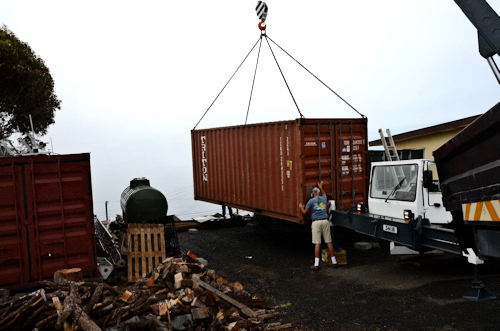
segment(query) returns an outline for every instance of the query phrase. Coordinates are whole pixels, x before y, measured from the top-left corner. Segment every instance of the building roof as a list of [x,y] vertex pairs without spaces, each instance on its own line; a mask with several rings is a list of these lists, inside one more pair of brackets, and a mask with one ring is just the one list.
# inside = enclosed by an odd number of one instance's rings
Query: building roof
[[[395,143],[415,138],[438,133],[442,133],[464,128],[474,121],[479,115],[469,117],[437,125],[428,127],[399,134],[392,136]],[[381,139],[369,141],[369,146],[381,146],[382,144]]]

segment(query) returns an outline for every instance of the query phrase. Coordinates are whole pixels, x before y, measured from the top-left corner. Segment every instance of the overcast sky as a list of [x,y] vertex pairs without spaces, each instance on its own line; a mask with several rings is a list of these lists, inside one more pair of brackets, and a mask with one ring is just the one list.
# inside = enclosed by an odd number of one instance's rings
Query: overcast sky
[[[1,0],[0,5],[0,20],[44,60],[55,81],[56,93],[63,103],[44,141],[52,139],[55,152],[63,154],[91,152],[94,212],[104,220],[104,201],[108,199],[110,215],[121,214],[119,196],[132,178],[144,176],[151,180],[151,185],[164,193],[169,201],[169,214],[179,214],[183,218],[219,211],[219,206],[193,201],[190,131],[194,126],[259,37],[254,0],[184,1],[20,1]],[[268,35],[368,118],[370,141],[378,138],[378,127],[389,128],[395,134],[483,113],[499,101],[500,89],[486,61],[479,54],[475,29],[453,0],[328,0],[322,1],[269,0]],[[299,116],[267,47],[263,44],[249,119],[250,123],[295,119]],[[275,53],[303,114],[307,117],[360,117],[322,85],[275,47]],[[244,124],[257,53],[255,50],[202,122],[198,128]],[[500,0],[488,0],[491,6],[500,13]]]

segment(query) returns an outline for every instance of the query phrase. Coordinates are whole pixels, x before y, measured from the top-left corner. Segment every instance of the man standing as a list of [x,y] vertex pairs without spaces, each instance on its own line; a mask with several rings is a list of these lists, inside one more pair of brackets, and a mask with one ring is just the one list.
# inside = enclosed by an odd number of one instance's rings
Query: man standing
[[311,269],[315,271],[319,270],[319,265],[321,242],[321,237],[327,245],[329,250],[333,266],[333,267],[337,267],[337,262],[334,253],[334,249],[332,243],[331,231],[327,213],[327,200],[325,192],[322,186],[323,182],[321,182],[312,190],[313,198],[310,199],[305,207],[302,203],[299,203],[299,207],[303,214],[306,214],[309,210],[312,211],[311,220],[312,218],[312,243],[315,244],[315,261]]
[[[222,205],[222,217],[225,218],[226,214],[226,206],[224,205]],[[230,218],[234,218],[234,216],[233,211],[231,207],[228,207]]]

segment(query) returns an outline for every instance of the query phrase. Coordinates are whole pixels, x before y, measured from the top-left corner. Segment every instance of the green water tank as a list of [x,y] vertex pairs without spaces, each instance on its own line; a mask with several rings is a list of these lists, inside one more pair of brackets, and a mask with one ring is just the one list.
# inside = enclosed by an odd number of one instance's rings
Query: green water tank
[[121,195],[121,206],[123,214],[123,218],[126,223],[145,223],[164,220],[168,210],[168,205],[165,196],[159,191],[150,186],[149,180],[143,177],[131,180],[130,186],[125,189]]

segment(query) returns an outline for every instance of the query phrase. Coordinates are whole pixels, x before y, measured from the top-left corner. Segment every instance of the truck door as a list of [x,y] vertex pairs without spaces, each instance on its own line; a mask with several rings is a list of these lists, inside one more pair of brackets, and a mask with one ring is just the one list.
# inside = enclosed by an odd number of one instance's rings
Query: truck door
[[426,217],[434,224],[447,224],[451,222],[452,218],[451,213],[447,212],[443,205],[441,192],[438,178],[438,174],[436,164],[433,162],[426,162],[425,169],[432,171],[432,186],[428,188],[424,188],[424,206],[426,210]]

